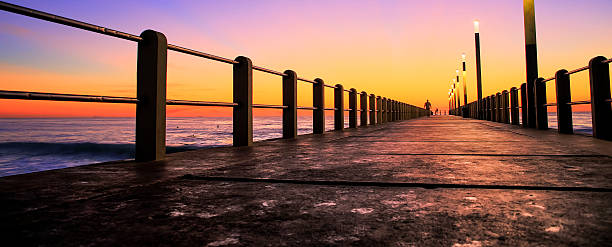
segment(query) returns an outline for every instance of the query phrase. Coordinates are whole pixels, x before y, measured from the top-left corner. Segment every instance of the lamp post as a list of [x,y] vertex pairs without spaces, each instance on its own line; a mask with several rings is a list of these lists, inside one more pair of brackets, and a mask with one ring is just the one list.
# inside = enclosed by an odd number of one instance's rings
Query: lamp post
[[524,0],[524,27],[525,35],[526,67],[527,101],[527,117],[526,121],[529,128],[536,128],[536,118],[535,95],[534,91],[535,89],[535,79],[538,78],[537,51],[535,17],[534,0]]
[[[456,73],[456,78],[458,90],[459,92],[460,90],[459,88],[461,84],[460,80],[459,71],[457,68]],[[460,115],[463,116],[465,115],[465,107],[467,104],[467,102],[464,102],[464,108],[460,110]],[[461,96],[459,93],[458,98],[459,96],[458,101],[461,102]],[[465,80],[463,83],[465,88]],[[465,97],[465,93],[464,91],[464,95]]]
[[463,81],[464,101],[464,105],[467,105],[467,89],[466,72],[466,55],[464,52],[462,55],[462,68],[463,74],[462,72]]
[[453,90],[454,94],[455,108],[455,113],[457,116],[460,107],[459,94],[455,79],[453,79]]
[[476,61],[476,70],[477,90],[478,112],[480,118],[481,120],[483,116],[482,97],[482,91],[481,72],[481,68],[480,47],[479,22],[479,21],[475,19],[474,24],[475,39]]
[[448,113],[450,116],[450,113],[453,108],[452,104],[453,100],[452,101],[453,94],[453,90],[449,88],[448,91]]

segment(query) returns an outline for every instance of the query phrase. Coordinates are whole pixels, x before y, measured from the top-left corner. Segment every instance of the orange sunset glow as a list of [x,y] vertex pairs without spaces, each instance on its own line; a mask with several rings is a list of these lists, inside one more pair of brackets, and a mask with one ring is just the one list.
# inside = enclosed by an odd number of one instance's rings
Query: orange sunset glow
[[[445,111],[448,106],[448,90],[461,61],[461,53],[467,53],[468,101],[476,100],[473,19],[480,20],[484,96],[515,86],[525,81],[525,60],[522,1],[345,1],[181,1],[169,6],[158,1],[145,4],[101,1],[9,1],[14,3],[138,35],[147,28],[164,33],[169,43],[229,58],[241,55],[250,57],[255,65],[279,71],[290,69],[307,79],[321,78],[328,84],[338,84],[420,106],[429,98],[434,107]],[[9,13],[3,11],[0,15],[0,38],[2,42],[0,61],[0,90],[85,94],[134,97],[136,90],[136,44],[130,42]],[[608,15],[612,5],[610,1],[566,1],[540,0],[535,3],[540,77],[551,77],[559,69],[575,69],[586,65],[591,57],[612,55],[610,19]],[[168,51],[167,89],[168,99],[232,102],[232,69],[231,65]],[[1,99],[0,117],[34,117],[135,116],[133,105],[11,100]],[[281,104],[281,77],[254,71],[254,104]],[[230,109],[210,107],[188,107],[168,106],[168,116],[231,116]],[[575,100],[589,99],[588,71],[572,76],[572,95]],[[300,82],[298,86],[298,105],[312,106],[312,84]],[[280,110],[256,110],[255,115],[280,115]],[[332,90],[326,89],[326,105],[333,105]],[[549,83],[548,91],[554,92],[554,83]],[[554,93],[549,93],[549,102],[554,102]],[[300,111],[299,115],[310,115],[310,111]],[[588,105],[574,108],[588,110]]]

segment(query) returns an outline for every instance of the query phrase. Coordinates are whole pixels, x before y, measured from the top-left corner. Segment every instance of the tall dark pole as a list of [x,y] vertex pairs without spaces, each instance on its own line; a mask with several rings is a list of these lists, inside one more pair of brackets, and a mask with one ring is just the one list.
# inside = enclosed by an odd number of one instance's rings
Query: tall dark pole
[[456,98],[457,110],[458,111],[457,114],[459,114],[459,112],[461,105],[460,96],[459,92],[460,92],[458,87],[458,83],[455,79],[454,82],[455,94]]
[[538,77],[537,51],[536,38],[535,15],[534,0],[524,0],[524,22],[526,58],[526,67],[527,99],[527,112],[528,116],[527,121],[529,128],[536,128],[536,118],[535,95],[534,91],[535,89],[535,81]]
[[474,21],[475,35],[475,39],[476,61],[476,70],[477,90],[478,110],[478,114],[481,119],[482,119],[484,113],[482,107],[482,91],[481,72],[481,68],[480,47],[479,24],[479,21]]
[[[457,85],[457,89],[460,93],[460,83],[459,74],[459,70],[456,70],[456,79]],[[462,108],[459,113],[462,117],[463,116],[465,109]],[[458,97],[458,101],[461,102],[461,96],[459,93]],[[464,102],[464,108],[466,104]]]
[[464,101],[464,105],[467,105],[468,98],[467,95],[467,88],[466,71],[466,57],[465,53],[463,54],[462,55],[462,67],[463,75],[462,73],[463,81]]

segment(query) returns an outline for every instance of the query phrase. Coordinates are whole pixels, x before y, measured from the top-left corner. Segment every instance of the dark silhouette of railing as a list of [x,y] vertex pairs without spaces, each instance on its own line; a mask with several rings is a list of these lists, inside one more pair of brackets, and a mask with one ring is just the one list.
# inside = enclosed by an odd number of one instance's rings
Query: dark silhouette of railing
[[[135,158],[139,161],[161,160],[165,155],[166,105],[181,105],[227,107],[233,107],[233,146],[250,146],[253,142],[253,123],[252,108],[282,109],[282,138],[297,138],[297,110],[313,110],[313,133],[318,134],[324,133],[324,110],[334,110],[334,130],[344,129],[344,112],[349,111],[349,128],[357,128],[357,113],[360,112],[360,125],[364,126],[371,125],[425,116],[431,114],[426,109],[372,94],[368,95],[365,91],[359,93],[353,88],[347,90],[340,84],[328,85],[321,79],[310,80],[298,77],[295,71],[289,70],[281,72],[253,65],[249,58],[240,56],[233,60],[167,43],[164,34],[151,30],[146,30],[139,36],[59,16],[0,1],[0,9],[10,12],[123,39],[138,42],[137,77],[137,98],[104,96],[12,91],[0,90],[0,98],[12,99],[116,103],[125,103],[136,104],[136,149]],[[233,102],[216,102],[166,99],[167,50],[179,52],[233,65]],[[282,77],[282,105],[253,104],[252,75],[253,69]],[[297,80],[313,84],[313,107],[297,106]],[[325,100],[324,91],[325,87],[334,89],[334,108],[325,108]],[[344,109],[344,92],[349,93],[349,109]],[[357,94],[360,94],[360,107],[357,108]]]
[[[522,126],[527,128],[531,125],[538,129],[548,129],[548,117],[547,107],[556,106],[558,133],[573,134],[572,111],[571,105],[591,104],[593,137],[612,141],[612,114],[609,64],[612,60],[601,56],[591,58],[588,66],[569,71],[562,69],[557,71],[554,77],[546,78],[539,78],[535,79],[534,96],[535,119],[530,120],[527,113],[528,105],[526,90],[526,83],[521,84],[520,90],[513,86],[509,92],[505,90],[484,98],[481,102],[474,101],[461,108],[451,110],[452,114],[457,115],[467,112],[465,117],[474,118],[516,125],[522,124]],[[582,101],[571,101],[570,82],[570,75],[589,70],[590,90],[590,100]],[[546,90],[546,82],[555,81],[557,103],[547,103]],[[478,108],[482,108],[485,116],[477,116]],[[519,109],[523,109],[521,118],[523,123],[519,123]],[[518,91],[521,91],[521,102],[519,107],[518,96]],[[534,121],[535,125],[528,123]]]

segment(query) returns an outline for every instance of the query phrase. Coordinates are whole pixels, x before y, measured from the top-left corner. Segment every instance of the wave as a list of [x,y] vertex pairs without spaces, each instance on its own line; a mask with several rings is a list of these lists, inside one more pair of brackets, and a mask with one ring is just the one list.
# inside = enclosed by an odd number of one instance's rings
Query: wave
[[[58,143],[36,142],[5,142],[0,144],[0,154],[7,155],[23,154],[34,155],[72,155],[113,156],[125,158],[133,158],[135,153],[135,144],[111,144],[84,142],[85,143]],[[185,145],[181,146],[167,146],[166,151],[168,153],[173,153],[197,149],[215,147],[220,145],[203,146],[189,145]]]

